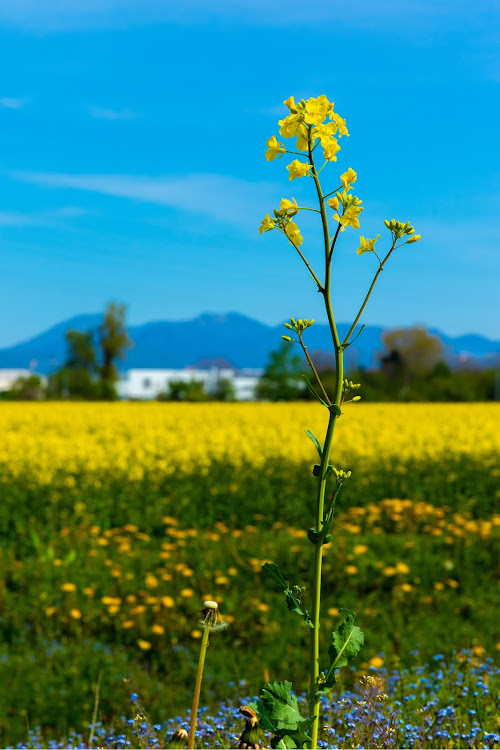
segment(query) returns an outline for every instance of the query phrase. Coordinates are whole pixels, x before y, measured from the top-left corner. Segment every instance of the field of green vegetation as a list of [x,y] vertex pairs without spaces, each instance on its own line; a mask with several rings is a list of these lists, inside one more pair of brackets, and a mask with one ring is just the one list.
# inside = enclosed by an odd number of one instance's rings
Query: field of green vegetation
[[[207,707],[238,700],[243,679],[247,696],[257,694],[265,680],[290,679],[298,691],[305,690],[308,671],[308,632],[299,619],[287,616],[284,598],[260,572],[262,563],[271,559],[293,583],[309,586],[312,547],[307,539],[314,503],[313,452],[302,430],[311,427],[319,435],[317,409],[308,405],[32,405],[2,406],[0,421],[5,438],[0,457],[0,579],[0,745],[24,741],[28,727],[40,727],[45,742],[89,730],[98,676],[100,680],[99,719],[109,726],[133,715],[129,695],[137,692],[153,721],[161,723],[190,707],[201,632],[197,615],[204,598],[216,599],[229,627],[211,637],[202,696]],[[353,608],[366,639],[354,672],[342,678],[345,690],[371,668],[405,668],[466,647],[475,658],[496,657],[500,643],[496,589],[500,556],[498,501],[498,406],[463,406],[379,405],[349,412],[339,432],[344,446],[337,454],[354,475],[341,494],[333,543],[325,547],[322,631],[326,645],[341,607]]]

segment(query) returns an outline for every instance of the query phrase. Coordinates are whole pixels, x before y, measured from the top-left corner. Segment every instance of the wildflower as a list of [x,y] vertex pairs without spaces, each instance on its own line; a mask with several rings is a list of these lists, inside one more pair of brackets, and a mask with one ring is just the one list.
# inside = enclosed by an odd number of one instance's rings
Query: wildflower
[[312,97],[306,101],[305,123],[320,126],[329,113],[333,111],[333,103],[330,103],[325,95],[322,95],[316,98]]
[[398,573],[404,573],[404,574],[408,573],[410,569],[408,565],[406,563],[402,562],[397,562],[396,565],[396,569]]
[[193,589],[189,588],[183,588],[180,593],[182,597],[186,598],[190,598],[195,595]]
[[358,569],[356,566],[352,565],[347,565],[345,569],[347,574],[349,575],[353,575],[357,574],[358,570]]
[[291,201],[287,199],[281,199],[280,203],[280,207],[279,214],[286,214],[290,216],[293,216],[299,211],[296,200],[292,197]]
[[269,215],[270,214],[266,214],[264,219],[262,220],[261,225],[259,228],[259,234],[263,234],[261,233],[274,229],[275,225],[275,220],[271,219]]
[[196,639],[200,638],[202,635],[202,631],[199,630],[199,629],[195,629],[191,631],[191,636]]
[[375,656],[370,660],[369,665],[372,667],[376,668],[380,668],[383,666],[384,662],[383,658],[379,656]]
[[285,226],[284,230],[286,234],[292,243],[297,246],[301,245],[303,241],[303,237],[301,236],[300,231],[296,223],[292,221],[288,221]]
[[289,138],[295,135],[300,124],[302,120],[302,115],[298,112],[294,112],[296,113],[292,113],[282,120],[279,120],[278,123],[280,126],[279,134],[286,138]]
[[338,211],[339,205],[339,199],[336,197],[332,197],[334,198],[330,198],[327,202],[330,207],[336,211]]
[[421,239],[421,235],[415,234],[408,238],[407,243],[408,244],[415,242]]
[[346,193],[349,191],[350,187],[357,179],[357,174],[352,168],[348,168],[348,170],[339,177]]
[[375,242],[380,238],[380,233],[376,238],[372,239],[365,238],[364,236],[360,236],[360,245],[357,251],[357,254],[360,255],[368,251],[375,251],[375,246],[374,248]]
[[74,619],[81,619],[82,615],[81,611],[75,608],[74,608],[70,610],[70,616]]
[[341,217],[337,214],[334,215],[334,219],[336,219],[341,225],[341,231],[344,231],[348,226],[352,226],[354,228],[359,228],[359,220],[358,218],[363,208],[359,206],[352,205],[346,209]]
[[368,549],[369,548],[365,545],[363,544],[359,544],[354,546],[354,553],[357,555],[361,555],[365,553]]
[[333,616],[338,616],[339,613],[339,609],[335,607],[331,608],[330,607],[327,611],[328,615]]
[[295,159],[286,167],[289,172],[289,180],[291,181],[298,177],[307,176],[309,173],[309,171],[312,167],[312,165],[302,162],[297,159]]
[[382,572],[384,576],[392,576],[396,574],[396,568],[392,566],[385,566],[387,567],[383,568]]
[[267,161],[273,161],[276,157],[281,158],[286,151],[284,143],[278,142],[276,136],[273,135],[266,143],[268,149],[266,150],[265,157]]
[[240,713],[247,718],[245,728],[239,739],[238,748],[244,749],[247,748],[259,748],[259,744],[261,731],[259,725],[259,720],[254,710],[249,706],[240,707]]
[[346,126],[346,120],[342,118],[339,114],[332,111],[329,116],[332,121],[336,126],[337,130],[336,131],[339,137],[342,137],[343,135],[350,136]]
[[333,137],[329,143],[323,143],[323,153],[325,160],[330,161],[337,161],[336,153],[341,149],[338,143]]
[[153,624],[153,625],[151,629],[153,633],[158,635],[162,635],[165,633],[165,629],[162,625],[158,624]]
[[137,643],[140,649],[143,650],[147,650],[151,649],[151,643],[148,641],[142,639],[138,639]]

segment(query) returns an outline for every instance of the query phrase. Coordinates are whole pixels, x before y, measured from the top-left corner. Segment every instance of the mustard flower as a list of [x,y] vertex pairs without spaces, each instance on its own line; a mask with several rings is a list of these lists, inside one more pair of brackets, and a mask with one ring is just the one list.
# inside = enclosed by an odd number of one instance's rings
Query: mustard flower
[[280,208],[279,213],[283,215],[283,214],[287,214],[290,216],[294,215],[299,211],[296,200],[292,197],[291,201],[287,199],[281,199],[280,204]]
[[321,125],[329,113],[333,111],[333,103],[330,103],[325,95],[322,95],[316,98],[312,97],[307,100],[305,105],[306,109],[305,118],[305,122],[316,126]]
[[292,111],[297,111],[293,95],[286,100],[282,103],[286,106]]
[[279,134],[286,138],[289,138],[295,135],[299,126],[301,122],[302,118],[300,113],[296,112],[289,115],[285,118],[283,120],[279,120],[278,123],[280,126]]
[[357,181],[357,173],[351,168],[350,168],[344,173],[339,177],[344,188],[344,192],[347,192],[350,188],[351,184]]
[[284,228],[285,233],[294,245],[298,246],[303,243],[303,238],[300,233],[298,226],[293,221],[289,221]]
[[306,163],[300,162],[297,158],[286,167],[290,174],[289,179],[290,181],[296,178],[308,175],[312,165]]
[[337,212],[334,217],[341,225],[341,231],[344,231],[348,226],[352,226],[354,228],[359,228],[360,224],[358,218],[363,208],[359,206],[351,206],[345,210],[344,214],[340,217]]
[[323,154],[326,161],[336,161],[337,159],[336,153],[340,150],[340,146],[335,138],[331,138],[330,142],[326,143],[322,142],[323,148]]
[[421,239],[421,235],[417,234],[414,234],[408,238],[407,243],[408,244],[415,242]]
[[375,246],[374,248],[375,242],[380,238],[380,233],[376,238],[372,239],[365,238],[364,236],[360,236],[360,246],[357,251],[357,254],[360,255],[368,251],[375,251]]
[[284,154],[286,150],[284,145],[282,142],[278,142],[276,136],[273,135],[266,143],[268,148],[265,154],[266,161],[273,161],[278,155],[278,158]]
[[261,225],[259,228],[259,234],[262,234],[263,232],[272,230],[275,226],[275,220],[271,219],[269,215],[270,214],[266,214],[264,219],[262,220]]
[[350,136],[346,126],[346,121],[342,118],[336,113],[332,111],[330,114],[330,118],[336,126],[336,131],[339,137],[343,135]]
[[330,207],[335,210],[338,211],[339,205],[339,201],[338,197],[332,197],[334,198],[330,198],[327,202]]

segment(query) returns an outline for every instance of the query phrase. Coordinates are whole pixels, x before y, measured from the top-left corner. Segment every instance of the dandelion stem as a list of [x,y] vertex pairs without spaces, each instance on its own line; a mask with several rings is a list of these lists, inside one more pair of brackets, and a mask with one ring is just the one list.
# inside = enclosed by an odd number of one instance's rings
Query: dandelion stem
[[190,728],[187,746],[188,750],[194,750],[195,734],[200,693],[202,679],[205,659],[210,629],[207,623],[205,624],[203,632],[196,680],[192,706]]

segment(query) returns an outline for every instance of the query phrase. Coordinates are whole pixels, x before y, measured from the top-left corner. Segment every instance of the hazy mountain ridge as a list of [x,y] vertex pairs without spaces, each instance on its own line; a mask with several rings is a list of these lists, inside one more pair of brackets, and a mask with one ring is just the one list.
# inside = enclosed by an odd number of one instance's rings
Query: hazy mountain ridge
[[[265,366],[270,352],[281,346],[281,337],[285,330],[283,325],[269,326],[238,313],[219,314],[204,313],[191,321],[157,321],[128,327],[129,335],[135,346],[127,352],[127,360],[120,364],[121,369],[136,368],[181,368],[205,361],[219,358],[228,361],[236,368],[261,368]],[[62,322],[26,341],[0,350],[0,368],[27,368],[31,365],[36,371],[45,374],[61,366],[66,357],[65,333],[69,330],[96,330],[102,319],[102,314],[79,315]],[[452,364],[456,364],[460,356],[473,358],[483,365],[500,357],[500,341],[494,341],[477,334],[473,334],[451,337],[436,329],[428,329],[443,340],[447,359]],[[377,353],[383,349],[382,339],[383,327],[367,325],[359,337],[346,351],[347,366],[360,365],[373,368],[377,363]],[[331,352],[330,332],[327,324],[316,324],[307,331],[306,340],[309,351],[321,350]],[[340,339],[344,337],[349,329],[349,324],[339,323],[338,328]]]

